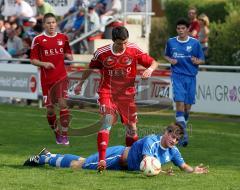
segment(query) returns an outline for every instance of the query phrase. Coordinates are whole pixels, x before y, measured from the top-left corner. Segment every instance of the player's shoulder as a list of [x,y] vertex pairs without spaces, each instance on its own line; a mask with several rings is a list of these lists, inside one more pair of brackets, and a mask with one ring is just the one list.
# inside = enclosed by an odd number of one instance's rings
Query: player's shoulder
[[66,34],[59,32],[58,31],[56,36],[61,37],[67,38],[66,37],[68,36]]
[[140,52],[144,52],[143,51],[136,43],[128,42],[127,44],[127,48],[130,49],[139,50]]
[[177,40],[177,36],[175,36],[170,38],[166,41],[169,42],[175,43],[179,40]]
[[105,53],[111,51],[111,44],[110,44],[103,46],[97,49],[94,53],[94,57],[96,58],[100,55]]
[[195,43],[199,43],[199,40],[190,36],[189,37],[189,42]]
[[155,144],[159,142],[160,142],[160,136],[155,134],[150,134],[152,135],[149,135],[145,137],[145,141],[147,141],[153,144]]

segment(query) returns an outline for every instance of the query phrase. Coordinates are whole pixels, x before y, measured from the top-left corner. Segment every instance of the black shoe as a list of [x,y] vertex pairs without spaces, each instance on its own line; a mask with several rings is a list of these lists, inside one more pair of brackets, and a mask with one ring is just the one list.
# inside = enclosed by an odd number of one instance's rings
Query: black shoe
[[35,155],[31,157],[24,162],[23,166],[32,166],[33,167],[40,166],[39,161],[39,157],[40,159],[39,155]]

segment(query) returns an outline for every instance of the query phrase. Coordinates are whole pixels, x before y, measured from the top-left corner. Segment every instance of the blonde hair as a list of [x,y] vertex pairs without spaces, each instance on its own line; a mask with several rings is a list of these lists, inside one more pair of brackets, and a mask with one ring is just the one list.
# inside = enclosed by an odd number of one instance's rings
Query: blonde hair
[[203,13],[199,15],[198,18],[198,19],[203,21],[205,25],[205,26],[209,26],[209,22],[210,24],[208,16],[205,14]]

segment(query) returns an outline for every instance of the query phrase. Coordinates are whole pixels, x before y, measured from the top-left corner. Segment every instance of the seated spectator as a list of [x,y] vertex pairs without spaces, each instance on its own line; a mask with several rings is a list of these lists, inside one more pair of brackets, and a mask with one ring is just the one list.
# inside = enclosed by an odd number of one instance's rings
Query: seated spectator
[[208,16],[204,14],[200,14],[198,18],[200,25],[200,30],[198,34],[200,43],[201,43],[202,48],[205,55],[206,57],[208,53],[207,54],[208,48],[208,38],[210,30],[209,29],[209,20]]
[[[101,15],[100,16],[101,24],[105,25],[109,19],[110,19],[116,14],[120,12],[122,8],[121,1],[119,0],[108,0],[108,2],[106,6],[105,12]],[[104,25],[101,29],[101,30],[103,33],[105,29]]]
[[23,53],[23,47],[24,49],[22,39],[17,36],[16,37],[16,33],[15,30],[11,29],[8,29],[7,32],[8,37],[7,44],[6,43],[7,50],[11,56],[16,58],[22,55]]
[[[12,57],[4,47],[0,45],[0,58],[3,59],[11,59]],[[0,61],[0,63],[8,63],[8,61]]]
[[0,45],[4,45],[4,31],[5,33],[4,20],[3,19],[0,19]]
[[24,20],[27,20],[35,15],[34,14],[32,7],[25,1],[23,0],[15,0],[15,8],[14,13],[15,11],[14,17],[13,15],[10,19],[10,23],[11,22],[17,21],[18,24],[22,24]]
[[53,8],[49,3],[44,1],[45,0],[38,0],[34,1],[36,2],[36,19],[38,20],[42,20],[43,16],[47,13],[51,13],[55,14],[55,12]]
[[70,9],[69,8],[68,12],[63,16],[66,17],[72,14],[73,13],[78,11],[79,9],[88,7],[89,3],[89,0],[74,0],[72,5]]
[[36,28],[37,22],[36,18],[32,17],[28,20],[28,25],[29,26],[25,27],[25,36],[26,38],[30,38],[32,40],[37,34],[38,33],[34,30],[35,26]]
[[85,15],[84,17],[85,9],[83,8],[81,8],[78,13],[78,14],[73,17],[73,20],[72,25],[71,25],[66,28],[65,28],[63,32],[64,32],[68,35],[69,39],[70,40],[74,39],[74,37],[82,33],[84,29]]
[[100,26],[100,19],[96,11],[95,12],[95,7],[93,6],[89,6],[88,9],[88,31],[90,31],[94,30]]

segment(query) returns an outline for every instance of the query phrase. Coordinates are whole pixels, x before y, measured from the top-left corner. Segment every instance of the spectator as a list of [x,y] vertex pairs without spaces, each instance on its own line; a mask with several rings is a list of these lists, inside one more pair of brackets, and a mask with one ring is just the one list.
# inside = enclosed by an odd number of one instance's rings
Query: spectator
[[[4,47],[0,45],[0,58],[3,59],[11,59],[12,57]],[[0,63],[8,63],[8,61],[0,61]]]
[[28,28],[27,26],[25,30],[26,32],[26,33],[25,37],[30,38],[32,40],[37,34],[38,33],[34,30],[37,24],[37,22],[36,18],[32,17],[28,20],[29,26],[28,24]]
[[37,6],[36,15],[36,19],[38,20],[42,20],[42,19],[44,15],[44,14],[48,13],[52,13],[55,14],[55,12],[53,8],[49,3],[44,1],[45,0],[36,0],[36,8]]
[[5,29],[4,24],[4,20],[0,18],[0,45],[4,45],[4,35]]
[[202,48],[205,55],[206,56],[207,56],[208,46],[208,38],[210,30],[209,29],[209,19],[207,15],[205,14],[200,14],[198,18],[200,26],[200,30],[198,34],[200,43],[201,43]]
[[[100,14],[101,24],[103,25],[105,25],[109,19],[110,19],[116,14],[120,12],[122,8],[121,3],[121,1],[119,0],[108,0],[108,2],[106,6],[105,13],[101,15]],[[102,32],[104,32],[105,28],[105,26],[103,26],[101,29]]]
[[75,39],[74,38],[75,36],[81,34],[79,33],[83,32],[84,26],[85,18],[84,14],[85,10],[84,8],[81,8],[78,13],[78,14],[73,17],[74,18],[69,20],[72,20],[72,23],[68,24],[64,30],[64,33],[68,33],[67,34],[69,38],[69,40]]
[[22,55],[23,51],[23,43],[21,39],[17,36],[16,35],[16,31],[12,29],[8,29],[7,32],[8,39],[7,42],[7,49],[9,53],[12,57],[20,57],[18,56]]
[[34,13],[32,8],[26,1],[22,0],[15,0],[15,13],[13,17],[11,17],[10,22],[18,21],[16,22],[21,24],[22,24],[23,21],[29,19],[29,18],[34,16]]
[[198,34],[200,30],[200,26],[197,18],[197,9],[194,7],[190,7],[188,11],[188,17],[190,22],[189,33],[190,36],[195,38],[198,39]]
[[64,16],[65,17],[66,17],[70,15],[75,12],[76,12],[81,8],[85,8],[89,6],[89,1],[87,0],[77,0],[73,1],[73,3],[71,7],[68,11]]
[[100,19],[96,11],[95,12],[95,7],[93,6],[89,6],[88,9],[88,31],[90,31],[94,30],[100,26]]

